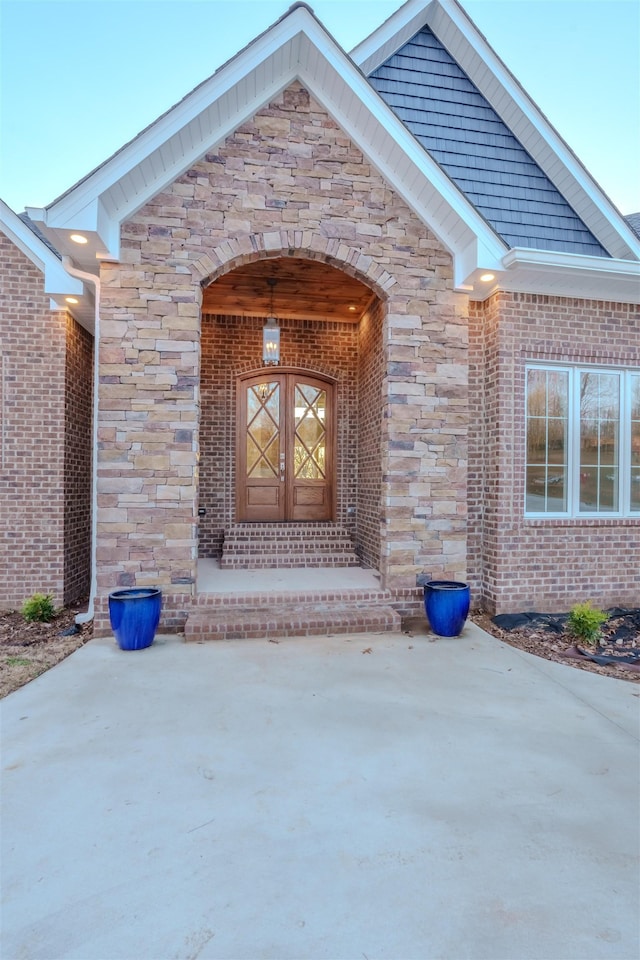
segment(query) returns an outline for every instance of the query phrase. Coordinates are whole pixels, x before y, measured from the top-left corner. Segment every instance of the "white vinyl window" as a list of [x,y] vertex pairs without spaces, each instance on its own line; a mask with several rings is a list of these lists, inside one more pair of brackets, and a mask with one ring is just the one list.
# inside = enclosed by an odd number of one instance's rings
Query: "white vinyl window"
[[546,366],[530,365],[526,372],[526,427],[525,512],[527,516],[558,516],[567,517],[640,515],[640,371],[584,367]]

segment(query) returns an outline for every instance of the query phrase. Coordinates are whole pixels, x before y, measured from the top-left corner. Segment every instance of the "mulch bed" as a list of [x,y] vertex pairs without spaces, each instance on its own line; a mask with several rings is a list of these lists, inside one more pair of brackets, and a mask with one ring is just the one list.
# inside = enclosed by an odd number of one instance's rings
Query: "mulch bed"
[[[548,616],[540,622],[526,615],[510,629],[506,629],[485,612],[475,612],[469,617],[488,633],[513,646],[533,655],[591,672],[640,683],[640,611],[620,611],[610,611],[610,617],[603,629],[603,639],[594,654],[613,658],[613,663],[597,663],[587,658],[595,652],[592,648],[579,645],[566,629],[566,615]],[[17,689],[55,665],[88,641],[92,635],[92,624],[86,624],[66,636],[65,632],[74,630],[76,614],[87,607],[85,600],[60,611],[50,623],[27,623],[19,611],[0,612],[0,698]],[[623,663],[621,659],[631,656],[636,660],[636,667]]]
[[[50,623],[26,622],[19,611],[0,611],[0,698],[17,689],[55,665],[88,641],[92,635],[92,623],[76,627],[75,620],[77,613],[86,608],[86,600],[59,611]],[[70,635],[64,635],[68,630]]]
[[567,615],[532,614],[528,613],[493,617],[483,612],[471,613],[471,619],[487,632],[515,647],[542,658],[603,675],[612,676],[636,683],[640,683],[640,611],[617,608],[607,611],[610,617],[603,626],[601,639],[597,647],[577,642],[566,627]]

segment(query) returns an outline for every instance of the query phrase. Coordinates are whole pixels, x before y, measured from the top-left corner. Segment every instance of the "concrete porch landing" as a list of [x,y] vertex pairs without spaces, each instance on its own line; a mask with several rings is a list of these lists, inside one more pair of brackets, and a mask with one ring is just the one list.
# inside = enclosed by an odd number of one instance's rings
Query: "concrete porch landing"
[[342,568],[268,568],[257,570],[222,570],[216,560],[199,560],[198,567],[196,607],[188,616],[185,626],[185,640],[243,639],[265,637],[271,639],[293,636],[326,636],[367,631],[380,633],[398,630],[401,624],[400,614],[390,605],[391,593],[380,588],[379,576],[374,571],[356,567]]
[[359,567],[331,568],[269,568],[250,570],[221,569],[218,560],[200,558],[197,567],[197,592],[209,594],[236,594],[241,593],[252,594],[279,593],[292,591],[306,593],[315,591],[324,592],[332,590],[380,590],[380,577],[376,571]]

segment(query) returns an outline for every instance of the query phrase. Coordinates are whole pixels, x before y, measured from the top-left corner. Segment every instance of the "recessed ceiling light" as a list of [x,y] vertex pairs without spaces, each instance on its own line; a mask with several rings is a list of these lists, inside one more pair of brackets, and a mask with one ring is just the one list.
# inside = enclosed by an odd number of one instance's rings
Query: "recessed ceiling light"
[[80,234],[74,234],[76,233],[70,235],[70,239],[74,242],[78,244],[84,244],[88,243],[88,239],[84,236]]
[[66,303],[74,304],[78,304],[79,302],[80,301],[76,298],[71,296],[65,297],[65,299]]
[[355,312],[356,310],[356,306],[352,305],[351,304],[348,308],[349,311],[351,312]]
[[481,275],[479,279],[480,279],[481,282],[490,282],[495,279],[495,274],[491,273],[486,273]]

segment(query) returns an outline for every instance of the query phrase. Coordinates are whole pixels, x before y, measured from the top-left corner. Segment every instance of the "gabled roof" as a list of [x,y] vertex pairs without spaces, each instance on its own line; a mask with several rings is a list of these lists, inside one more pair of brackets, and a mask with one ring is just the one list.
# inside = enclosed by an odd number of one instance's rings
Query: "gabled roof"
[[[518,289],[572,294],[578,277],[581,296],[612,295],[616,273],[639,277],[632,262],[611,268],[623,258],[640,261],[640,245],[629,227],[571,154],[575,174],[547,142],[546,149],[556,173],[545,167],[545,173],[560,191],[562,180],[572,183],[583,210],[572,204],[587,227],[614,260],[559,251],[553,255],[555,264],[570,266],[571,283],[562,280],[562,274],[548,272],[545,258],[528,248],[520,259],[517,248],[509,250],[508,244],[373,87],[357,64],[370,73],[426,25],[445,46],[462,48],[467,60],[475,58],[473,82],[506,124],[505,103],[517,127],[523,115],[542,144],[545,122],[453,0],[411,0],[355,52],[356,63],[341,49],[305,4],[296,4],[281,19],[126,146],[47,208],[28,212],[61,252],[72,257],[84,269],[97,270],[96,258],[119,258],[120,225],[295,80],[299,79],[453,255],[455,286],[472,291],[481,271],[495,272],[504,288],[506,282],[519,284]],[[68,240],[72,232],[83,232],[90,241],[82,250]],[[505,88],[506,82],[518,90],[519,104]],[[477,80],[482,66],[485,80]]]
[[70,312],[83,323],[80,306],[71,306],[64,300],[68,296],[81,297],[85,295],[84,284],[78,279],[72,277],[65,271],[58,253],[48,240],[42,236],[36,225],[31,222],[26,214],[19,216],[0,198],[0,229],[36,267],[44,276],[45,283],[44,292],[51,297],[51,309],[64,309]]
[[640,212],[629,214],[630,215],[625,216],[625,220],[637,237],[638,236],[640,239]]
[[595,256],[608,256],[607,252],[591,233],[548,178],[429,28],[424,28],[369,76],[370,82],[418,140],[439,164],[509,246],[561,251]]

